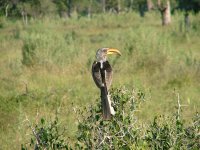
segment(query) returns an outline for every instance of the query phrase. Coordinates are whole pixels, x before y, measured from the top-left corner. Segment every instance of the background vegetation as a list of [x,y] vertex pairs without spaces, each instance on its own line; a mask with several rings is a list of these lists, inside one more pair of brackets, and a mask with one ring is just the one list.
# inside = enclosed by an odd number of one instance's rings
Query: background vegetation
[[[144,97],[141,104],[134,108],[134,117],[138,119],[135,127],[143,130],[137,131],[138,145],[132,145],[133,150],[137,146],[144,148],[158,146],[151,142],[150,133],[160,132],[167,133],[169,129],[163,128],[166,124],[175,131],[177,120],[172,121],[169,119],[160,119],[158,124],[153,118],[156,116],[164,115],[173,118],[177,113],[177,92],[182,106],[181,119],[186,120],[180,123],[185,125],[182,131],[189,127],[194,127],[194,143],[197,143],[199,139],[199,122],[195,121],[192,124],[192,119],[200,107],[199,99],[200,95],[200,55],[199,51],[200,43],[200,19],[199,14],[192,11],[194,7],[190,7],[187,11],[190,17],[190,21],[189,26],[185,26],[184,19],[185,7],[175,11],[172,16],[172,21],[171,25],[165,27],[161,26],[160,15],[159,11],[155,10],[150,12],[146,12],[142,18],[139,12],[139,5],[126,5],[129,6],[134,6],[130,11],[126,11],[125,5],[120,13],[110,11],[114,4],[109,6],[107,2],[105,14],[97,1],[95,1],[95,5],[98,11],[88,17],[88,10],[85,14],[83,10],[78,7],[81,3],[74,3],[70,10],[70,16],[64,17],[56,10],[60,8],[68,10],[69,6],[58,5],[53,1],[38,1],[41,7],[42,2],[46,2],[48,6],[41,9],[35,16],[31,13],[27,13],[27,23],[26,20],[26,15],[21,15],[21,8],[31,8],[26,11],[33,9],[36,4],[29,5],[31,1],[16,1],[21,3],[15,7],[9,3],[8,12],[6,17],[5,9],[7,5],[1,5],[0,30],[0,125],[1,146],[0,149],[20,149],[22,144],[26,146],[34,136],[32,130],[40,131],[41,125],[45,131],[53,132],[55,126],[64,133],[58,142],[64,140],[63,145],[69,145],[78,141],[81,146],[84,146],[83,138],[93,139],[88,136],[79,136],[82,138],[77,139],[77,133],[84,133],[87,129],[81,130],[77,127],[84,123],[85,118],[87,121],[88,112],[92,111],[98,114],[99,92],[93,82],[91,75],[91,65],[95,58],[96,50],[101,47],[111,47],[118,48],[123,54],[120,58],[116,57],[108,57],[114,69],[113,86],[115,90],[120,87],[126,87],[129,91],[136,90],[137,95]],[[76,110],[84,107],[82,120],[78,119]],[[129,124],[120,119],[120,113],[116,117],[118,121],[128,126]],[[149,135],[145,141],[143,137],[149,129]],[[96,120],[90,120],[89,124],[90,128]],[[108,125],[116,127],[115,120]],[[54,132],[52,140],[58,135],[58,132]],[[173,8],[180,3],[174,1]],[[113,96],[122,93],[114,91]],[[121,97],[118,101],[123,101],[125,97]],[[136,126],[144,124],[145,128]],[[116,132],[109,129],[109,133]],[[171,140],[175,137],[174,131]],[[52,12],[54,7],[57,12]],[[93,107],[97,107],[97,110],[93,110]],[[54,122],[56,117],[59,121]],[[88,109],[90,103],[92,108]],[[117,105],[116,109],[122,105]],[[119,108],[119,112],[123,110]],[[84,5],[88,6],[85,2]]]

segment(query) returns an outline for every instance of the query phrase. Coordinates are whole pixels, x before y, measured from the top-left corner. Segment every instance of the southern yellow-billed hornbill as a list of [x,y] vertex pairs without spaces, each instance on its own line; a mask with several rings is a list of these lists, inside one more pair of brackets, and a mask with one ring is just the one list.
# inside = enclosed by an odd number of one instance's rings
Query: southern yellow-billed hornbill
[[98,49],[96,55],[96,62],[95,60],[92,66],[92,75],[95,83],[100,90],[101,92],[101,98],[103,117],[106,120],[108,120],[112,117],[110,116],[115,114],[115,112],[111,105],[110,96],[108,91],[111,85],[112,81],[112,68],[107,60],[107,55],[117,53],[115,54],[121,55],[120,51],[116,49],[110,48],[100,48],[102,49]]

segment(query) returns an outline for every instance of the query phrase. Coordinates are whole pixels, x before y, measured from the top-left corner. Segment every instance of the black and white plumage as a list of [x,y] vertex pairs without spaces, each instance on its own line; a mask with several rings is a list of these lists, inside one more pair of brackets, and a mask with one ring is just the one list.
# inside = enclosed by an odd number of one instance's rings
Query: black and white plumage
[[101,92],[101,98],[102,108],[103,118],[106,120],[110,120],[112,115],[116,114],[111,104],[110,98],[109,91],[112,81],[112,74],[113,74],[111,65],[109,63],[107,60],[107,55],[115,53],[121,55],[121,54],[117,49],[107,48],[102,48],[98,50],[97,49],[96,58],[96,62],[95,60],[92,66],[92,76],[94,80],[95,83],[100,90]]

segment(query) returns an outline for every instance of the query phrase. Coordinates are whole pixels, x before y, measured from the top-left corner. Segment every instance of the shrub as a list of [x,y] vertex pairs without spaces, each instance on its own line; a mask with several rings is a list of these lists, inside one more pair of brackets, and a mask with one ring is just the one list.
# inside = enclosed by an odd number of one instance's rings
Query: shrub
[[35,64],[37,62],[36,57],[36,45],[35,41],[30,41],[32,40],[28,39],[24,41],[24,44],[22,50],[22,56],[23,60],[22,58],[22,63],[27,66],[31,66]]
[[[166,117],[165,115],[156,116],[153,121],[149,124],[141,125],[136,116],[135,111],[137,111],[141,103],[145,98],[145,94],[140,91],[131,91],[125,88],[111,90],[113,106],[116,111],[116,113],[109,122],[102,119],[101,112],[101,108],[100,101],[97,105],[82,109],[82,110],[77,108],[73,106],[77,116],[78,122],[78,128],[77,135],[73,143],[66,142],[66,136],[64,139],[64,134],[60,134],[59,132],[62,128],[58,123],[58,118],[54,121],[49,124],[46,124],[44,119],[41,119],[41,122],[32,129],[34,135],[30,143],[31,146],[35,145],[39,149],[109,149],[124,149],[128,150],[133,149],[153,149],[157,150],[164,149],[162,150],[175,149],[199,149],[200,147],[199,141],[200,139],[199,131],[200,127],[200,118],[198,112],[196,115],[192,123],[187,126],[184,121],[180,115],[180,107],[177,108],[178,112],[174,114],[176,115]],[[27,148],[23,145],[22,150]]]
[[[113,90],[112,89],[111,94],[113,98],[113,106],[117,113],[113,117],[111,121],[104,121],[101,116],[101,108],[100,103],[95,107],[90,107],[87,111],[87,108],[85,111],[89,112],[88,116],[84,118],[81,122],[79,122],[76,146],[80,149],[130,149],[140,144],[140,140],[142,136],[141,129],[137,123],[137,119],[135,115],[136,110],[143,99],[143,93],[134,91],[132,92],[124,88],[119,89]],[[82,115],[84,112],[79,111]]]
[[[35,127],[32,127],[30,123],[29,126],[31,128],[33,135],[29,144],[29,145],[30,146],[22,144],[22,145],[21,149],[24,150],[28,149],[29,146],[32,147],[34,147],[35,150],[50,149],[66,149],[66,150],[70,149],[70,148],[67,143],[64,139],[64,135],[65,129],[62,130],[64,131],[60,131],[58,118],[56,117],[54,121],[46,122],[44,118],[42,118],[40,123],[35,125]],[[28,122],[30,121],[28,120],[27,120]]]
[[148,143],[148,146],[152,149],[158,150],[161,149],[198,149],[200,148],[199,139],[200,141],[199,128],[200,118],[198,114],[199,113],[197,113],[191,125],[187,126],[185,124],[183,119],[179,119],[177,116],[169,117],[162,116],[156,117],[154,119],[147,130],[146,135],[144,140]]

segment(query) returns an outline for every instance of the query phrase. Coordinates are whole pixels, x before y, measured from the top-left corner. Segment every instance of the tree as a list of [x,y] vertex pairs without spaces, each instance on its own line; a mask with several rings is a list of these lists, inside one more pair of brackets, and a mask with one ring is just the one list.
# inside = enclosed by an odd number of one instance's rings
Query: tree
[[106,0],[101,0],[102,4],[102,10],[104,14],[106,11]]
[[69,18],[71,17],[71,13],[72,5],[72,0],[67,0],[67,4],[66,2],[67,8],[67,14]]
[[194,11],[192,12],[198,13],[200,10],[200,1],[198,0],[177,0],[178,2],[178,9],[179,9],[185,12],[184,15],[184,19],[185,29],[188,30],[190,25],[189,11]]
[[195,11],[193,12],[198,13],[200,10],[200,0],[177,0],[178,4],[178,8],[181,10],[188,12],[189,11]]
[[6,17],[14,15],[17,16],[15,15],[19,15],[18,13],[17,6],[18,2],[19,4],[19,0],[0,0],[0,13],[1,15],[5,15]]
[[121,10],[121,0],[118,0],[118,12],[122,11]]
[[157,5],[160,12],[161,13],[162,23],[163,26],[168,25],[171,23],[171,13],[170,10],[171,12],[170,6],[170,2],[171,1],[167,0],[164,2],[162,1],[161,3],[161,0],[158,0]]
[[54,0],[55,5],[56,4],[58,15],[59,13],[60,17],[66,17],[67,16],[67,12],[66,9],[67,11],[67,6],[65,0],[58,0],[60,1]]
[[153,9],[154,8],[154,4],[153,4],[152,0],[147,0],[147,10],[149,11]]
[[146,5],[147,1],[145,0],[128,0],[130,1],[126,1],[125,0],[124,5],[129,11],[135,10],[139,11],[141,17],[142,16],[143,17],[145,13],[146,9],[147,10],[146,6],[147,8],[147,3]]

